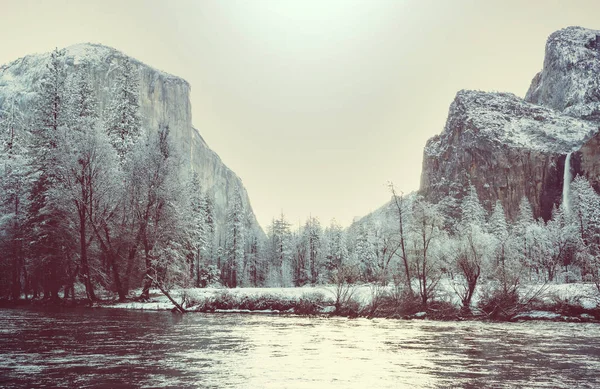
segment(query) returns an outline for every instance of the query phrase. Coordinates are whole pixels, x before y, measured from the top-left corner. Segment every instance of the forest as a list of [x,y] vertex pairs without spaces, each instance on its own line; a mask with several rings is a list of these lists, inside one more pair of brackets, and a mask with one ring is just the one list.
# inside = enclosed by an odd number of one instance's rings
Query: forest
[[107,112],[100,114],[85,64],[67,76],[61,51],[54,51],[40,86],[32,114],[26,115],[16,102],[5,102],[0,117],[0,299],[12,300],[84,298],[91,301],[110,298],[147,300],[152,286],[168,289],[215,286],[231,288],[256,286],[281,287],[328,284],[366,284],[393,285],[401,294],[415,298],[423,308],[434,299],[442,282],[451,286],[467,311],[478,288],[490,299],[514,301],[522,284],[557,282],[594,282],[600,293],[600,197],[585,178],[577,176],[568,186],[568,195],[554,209],[550,220],[535,219],[527,198],[522,198],[517,219],[508,221],[500,201],[488,213],[471,185],[460,202],[449,197],[433,205],[418,194],[400,195],[390,183],[391,202],[345,229],[334,221],[326,226],[312,216],[296,228],[281,215],[274,219],[263,236],[250,227],[250,217],[238,191],[230,201],[223,230],[217,228],[210,188],[202,188],[197,176],[173,145],[168,126],[143,129],[139,106],[139,80],[133,64],[127,59],[123,61]]

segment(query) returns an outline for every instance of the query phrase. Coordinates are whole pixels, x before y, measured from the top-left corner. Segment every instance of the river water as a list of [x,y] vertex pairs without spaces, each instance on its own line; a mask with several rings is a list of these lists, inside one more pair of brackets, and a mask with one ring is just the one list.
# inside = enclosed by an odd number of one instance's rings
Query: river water
[[484,388],[596,388],[600,387],[600,324],[536,322],[506,323],[407,321],[234,314],[188,314],[183,316],[165,312],[146,312],[111,309],[0,309],[0,388],[114,387],[232,388]]

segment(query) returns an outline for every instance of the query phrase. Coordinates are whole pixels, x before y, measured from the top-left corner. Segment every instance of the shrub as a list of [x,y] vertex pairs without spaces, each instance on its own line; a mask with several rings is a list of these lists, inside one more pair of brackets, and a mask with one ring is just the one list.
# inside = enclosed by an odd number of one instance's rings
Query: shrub
[[481,296],[478,305],[479,309],[490,318],[493,319],[505,320],[509,319],[517,313],[521,309],[520,298],[517,292],[513,290],[505,292],[503,289],[497,288],[488,288],[482,290]]
[[321,310],[325,305],[329,305],[333,304],[333,301],[324,299],[326,298],[322,293],[318,292],[312,293],[306,293],[302,295],[295,305],[294,310],[295,313],[303,315],[315,315],[321,312]]
[[427,311],[427,317],[431,319],[442,320],[454,320],[459,318],[459,314],[460,310],[452,303],[448,301],[443,301],[432,301],[429,305]]

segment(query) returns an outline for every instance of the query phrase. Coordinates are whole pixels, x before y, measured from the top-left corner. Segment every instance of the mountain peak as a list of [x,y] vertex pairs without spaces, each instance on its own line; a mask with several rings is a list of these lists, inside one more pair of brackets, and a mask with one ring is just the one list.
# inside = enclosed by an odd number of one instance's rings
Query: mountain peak
[[598,78],[600,71],[600,31],[575,26],[562,29],[551,34],[547,40],[543,68],[534,78],[524,100],[532,103],[545,106],[560,111],[569,116],[596,121],[600,121],[600,82]]

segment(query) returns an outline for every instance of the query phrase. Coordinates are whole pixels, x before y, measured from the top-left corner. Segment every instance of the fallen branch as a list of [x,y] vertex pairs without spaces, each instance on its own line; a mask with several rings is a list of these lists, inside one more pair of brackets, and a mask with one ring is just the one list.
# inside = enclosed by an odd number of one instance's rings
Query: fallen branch
[[183,314],[187,312],[188,311],[184,308],[173,299],[170,295],[162,286],[159,282],[148,274],[146,276],[155,284],[156,284],[159,289],[175,306],[177,310],[178,311]]

